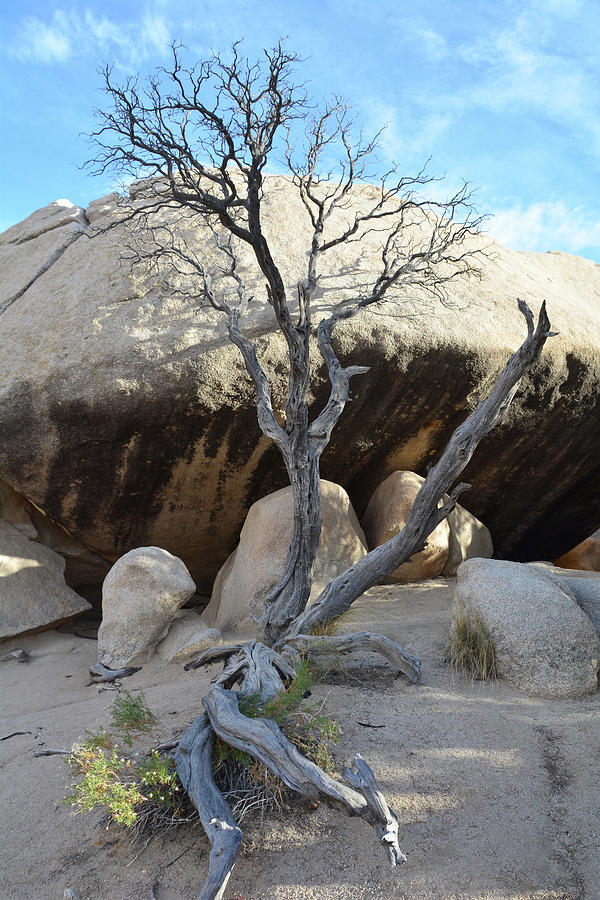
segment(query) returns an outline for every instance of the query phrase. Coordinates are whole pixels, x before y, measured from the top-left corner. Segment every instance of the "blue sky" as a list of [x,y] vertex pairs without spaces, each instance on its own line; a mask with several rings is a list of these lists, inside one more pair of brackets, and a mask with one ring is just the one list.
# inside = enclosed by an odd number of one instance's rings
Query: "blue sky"
[[93,129],[92,110],[105,102],[96,68],[104,62],[115,63],[117,73],[148,72],[167,60],[169,42],[183,39],[194,59],[206,56],[211,49],[225,50],[240,36],[250,57],[287,35],[289,46],[307,59],[300,74],[317,98],[341,93],[358,109],[367,130],[387,125],[381,152],[410,174],[430,155],[432,173],[446,173],[449,190],[465,178],[476,188],[480,210],[492,215],[487,229],[514,250],[562,250],[600,261],[600,0],[420,0],[287,0],[187,0],[53,4],[24,0],[5,9],[0,30],[2,123],[0,231],[57,198],[64,197],[81,206],[115,188],[107,178],[93,178],[77,168],[91,153],[80,133]]

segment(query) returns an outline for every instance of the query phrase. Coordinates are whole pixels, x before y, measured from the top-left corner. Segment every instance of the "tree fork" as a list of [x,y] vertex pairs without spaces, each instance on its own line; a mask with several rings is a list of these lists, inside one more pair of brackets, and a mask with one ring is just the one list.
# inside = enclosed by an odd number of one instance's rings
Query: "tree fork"
[[278,645],[284,646],[288,637],[309,632],[335,619],[348,610],[354,601],[370,587],[379,582],[414,554],[422,550],[430,533],[453,510],[459,495],[471,485],[458,484],[442,507],[437,506],[468,463],[481,439],[501,421],[509,407],[522,377],[538,357],[547,339],[555,335],[550,329],[550,323],[544,302],[541,307],[535,328],[533,314],[525,302],[519,299],[518,307],[527,322],[528,334],[522,345],[511,357],[497,379],[487,398],[479,402],[474,410],[452,435],[438,462],[429,472],[416,497],[405,527],[386,543],[376,548],[331,582],[311,606],[298,616],[285,633],[279,639]]

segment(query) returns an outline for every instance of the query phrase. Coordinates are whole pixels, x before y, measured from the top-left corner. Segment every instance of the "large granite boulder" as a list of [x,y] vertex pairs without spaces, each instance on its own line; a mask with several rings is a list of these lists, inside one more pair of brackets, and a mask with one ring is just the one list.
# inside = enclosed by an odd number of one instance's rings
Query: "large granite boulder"
[[68,587],[64,580],[65,560],[49,548],[31,540],[23,530],[0,520],[0,639],[28,632],[54,627],[91,608],[89,603]]
[[[255,618],[262,616],[264,598],[276,584],[283,573],[293,525],[292,490],[288,487],[273,493],[257,502],[250,508],[240,535],[239,545],[223,566],[216,578],[210,602],[203,614],[206,623],[223,631],[251,633],[257,628]],[[315,599],[328,582],[363,557],[367,552],[365,539],[346,491],[338,485],[321,480],[321,506],[322,520],[321,539],[314,566],[311,600]]]
[[199,614],[193,610],[185,609],[177,613],[169,628],[167,635],[156,647],[156,653],[161,657],[171,663],[185,663],[199,655],[205,650],[221,643],[221,634],[218,629],[210,628]]
[[525,692],[535,696],[561,698],[582,696],[597,690],[600,661],[600,641],[590,620],[577,604],[570,589],[543,568],[513,562],[475,558],[465,562],[459,567],[455,592],[455,610],[465,611],[469,617],[478,617],[489,632],[495,648],[498,674]]
[[195,585],[183,562],[159,547],[143,547],[128,552],[112,567],[104,582],[102,592],[102,620],[98,633],[98,661],[109,668],[113,669],[142,663],[151,658],[158,643],[164,639],[179,609],[195,592]]
[[[166,289],[158,278],[119,259],[125,239],[120,227],[89,241],[81,232],[85,218],[102,227],[116,218],[116,199],[113,194],[82,209],[58,203],[45,208],[0,236],[4,305],[0,320],[0,476],[75,539],[109,565],[134,546],[161,545],[183,559],[202,591],[207,589],[235,544],[250,504],[288,482],[278,451],[259,433],[251,386],[237,349],[230,344],[222,316]],[[516,253],[486,240],[491,248],[481,279],[449,285],[449,306],[420,317],[426,299],[414,288],[396,293],[380,309],[367,311],[338,327],[336,341],[342,361],[371,366],[370,373],[353,381],[352,398],[322,459],[322,477],[345,485],[360,516],[378,482],[398,468],[423,473],[524,336],[524,324],[515,304],[520,296],[537,309],[546,298],[553,328],[559,332],[523,384],[504,424],[483,442],[462,477],[475,485],[462,504],[490,527],[498,553],[526,559],[553,559],[590,534],[600,521],[600,471],[595,461],[600,438],[597,385],[600,380],[600,266],[565,254]],[[305,268],[310,229],[305,210],[285,177],[268,178],[263,221],[292,297]],[[255,297],[243,327],[256,341],[258,354],[273,377],[275,406],[280,409],[287,379],[285,340],[273,332],[271,312],[264,299],[264,278],[243,249],[239,269]],[[362,283],[380,255],[380,239],[374,233],[357,244],[331,249],[313,310],[314,319]],[[207,256],[210,242],[205,229],[180,224],[191,246]],[[316,409],[328,396],[321,360],[315,346]],[[373,190],[365,185],[354,197],[358,210]]]
[[441,573],[447,577],[456,575],[459,565],[466,560],[475,557],[486,558],[492,558],[494,550],[490,530],[478,519],[460,504],[456,504],[454,510],[447,516],[449,531],[448,558]]

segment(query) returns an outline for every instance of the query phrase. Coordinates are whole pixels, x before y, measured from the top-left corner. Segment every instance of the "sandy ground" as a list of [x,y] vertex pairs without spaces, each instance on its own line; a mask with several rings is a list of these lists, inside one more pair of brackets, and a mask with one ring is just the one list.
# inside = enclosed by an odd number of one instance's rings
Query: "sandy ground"
[[[476,683],[455,676],[443,662],[443,642],[449,619],[451,585],[442,580],[405,588],[377,587],[353,609],[349,631],[361,624],[389,635],[423,660],[424,685],[412,687],[371,656],[351,663],[344,679],[333,675],[313,691],[314,698],[327,697],[327,709],[343,726],[341,753],[347,760],[358,750],[368,759],[401,823],[401,845],[408,858],[407,864],[392,871],[370,828],[362,820],[345,817],[323,805],[310,812],[299,808],[244,824],[245,846],[224,896],[230,900],[264,900],[356,898],[485,898],[491,900],[596,900],[600,895],[600,694],[574,701],[546,701],[529,697],[500,684]],[[62,757],[33,758],[38,749],[69,746],[86,730],[109,724],[113,694],[88,685],[87,666],[96,661],[96,642],[56,631],[6,642],[2,652],[19,645],[31,651],[31,662],[1,664],[3,708],[0,737],[24,731],[0,742],[3,791],[3,870],[0,892],[1,900],[60,900],[66,887],[76,890],[80,900],[150,900],[153,883],[157,900],[192,900],[198,893],[206,870],[208,845],[200,826],[183,828],[174,835],[134,847],[114,833],[97,827],[98,813],[75,814],[63,801],[70,775]],[[160,722],[152,736],[155,741],[180,733],[199,712],[210,674],[184,671],[157,658],[122,684],[129,690],[141,689]]]

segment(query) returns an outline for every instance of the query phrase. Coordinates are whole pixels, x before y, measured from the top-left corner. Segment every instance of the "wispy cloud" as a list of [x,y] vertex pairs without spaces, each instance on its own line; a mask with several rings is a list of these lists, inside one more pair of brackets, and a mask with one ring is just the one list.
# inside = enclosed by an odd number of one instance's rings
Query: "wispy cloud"
[[19,33],[9,45],[9,53],[19,59],[25,61],[37,61],[43,63],[61,63],[67,61],[72,55],[72,48],[63,14],[59,12],[54,15],[51,23],[47,24],[34,17],[28,16],[21,20]]
[[559,249],[569,252],[576,253],[593,248],[600,248],[600,216],[593,214],[581,207],[571,209],[562,201],[555,202],[539,202],[524,207],[520,204],[496,211],[488,224],[488,231],[503,244],[513,249],[522,250]]
[[32,16],[21,19],[16,31],[5,46],[7,54],[23,62],[46,64],[61,63],[97,52],[115,55],[120,63],[130,66],[138,65],[148,59],[166,51],[171,41],[170,31],[165,17],[147,12],[137,21],[116,22],[103,15],[98,16],[89,10],[83,11],[55,9],[48,21]]
[[596,4],[583,0],[543,0],[530,0],[504,29],[471,43],[465,43],[458,48],[459,56],[477,72],[477,83],[465,92],[464,101],[498,112],[535,115],[568,126],[581,138],[587,139],[591,152],[600,156],[600,108],[598,104],[597,83],[600,55],[597,42],[600,38]]

